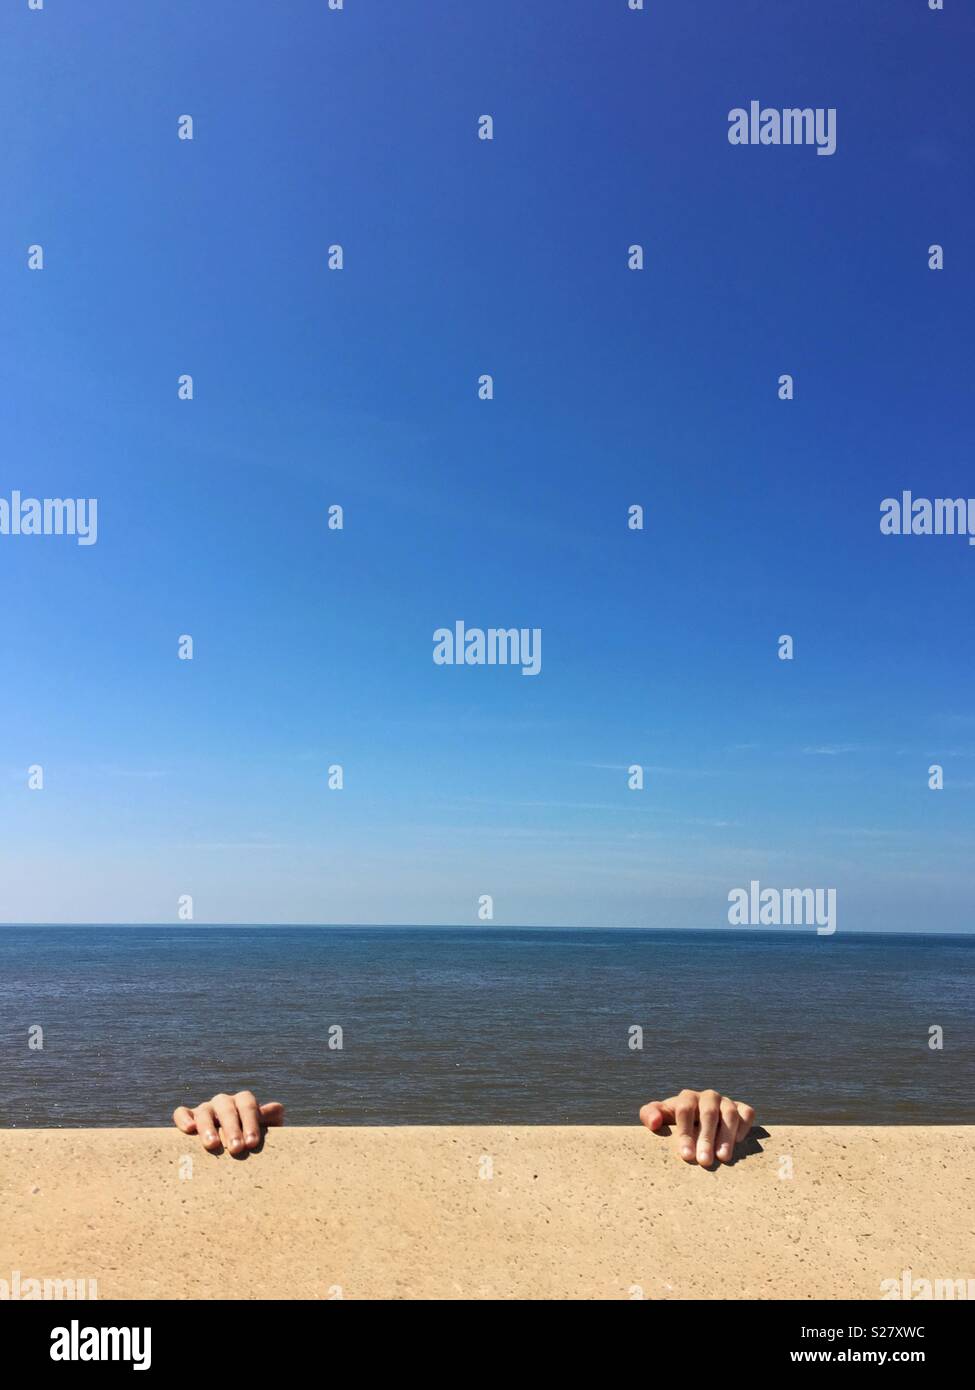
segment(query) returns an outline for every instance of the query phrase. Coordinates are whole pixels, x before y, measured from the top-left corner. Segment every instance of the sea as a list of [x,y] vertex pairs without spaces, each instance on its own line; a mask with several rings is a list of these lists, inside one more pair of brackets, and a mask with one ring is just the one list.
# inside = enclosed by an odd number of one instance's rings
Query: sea
[[0,926],[0,1127],[166,1126],[174,1107],[243,1088],[285,1104],[287,1123],[309,1125],[554,1124],[634,1124],[642,1102],[708,1086],[756,1106],[758,1123],[975,1124],[975,935],[843,933],[823,937],[806,929],[665,930],[475,927]]

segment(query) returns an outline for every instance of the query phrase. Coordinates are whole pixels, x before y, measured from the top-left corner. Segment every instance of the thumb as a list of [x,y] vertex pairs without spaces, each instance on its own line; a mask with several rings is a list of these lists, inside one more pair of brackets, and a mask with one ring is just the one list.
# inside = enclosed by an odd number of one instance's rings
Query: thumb
[[652,1131],[656,1131],[666,1124],[674,1123],[676,1116],[661,1102],[650,1102],[643,1106],[640,1112],[640,1121]]

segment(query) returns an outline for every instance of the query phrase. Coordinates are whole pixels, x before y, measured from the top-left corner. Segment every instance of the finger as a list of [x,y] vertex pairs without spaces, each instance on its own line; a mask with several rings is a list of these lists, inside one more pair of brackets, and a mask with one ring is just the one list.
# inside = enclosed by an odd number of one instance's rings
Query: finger
[[250,1149],[257,1147],[260,1142],[260,1117],[258,1105],[255,1097],[251,1091],[239,1091],[233,1098],[235,1102],[243,1134],[243,1140],[246,1147]]
[[269,1102],[260,1105],[259,1110],[264,1125],[269,1127],[283,1126],[285,1109],[282,1103],[274,1102]]
[[220,1127],[222,1143],[233,1154],[240,1153],[244,1147],[237,1107],[232,1097],[223,1092],[213,1098],[212,1105]]
[[649,1102],[640,1109],[640,1121],[652,1131],[656,1131],[664,1125],[674,1124],[675,1119],[674,1106],[676,1102],[676,1097],[669,1100]]
[[695,1154],[694,1133],[698,1107],[698,1095],[695,1091],[685,1090],[676,1098],[675,1117],[677,1147],[682,1158],[689,1162],[693,1161]]
[[736,1106],[739,1116],[739,1125],[737,1135],[737,1141],[739,1142],[745,1138],[752,1128],[755,1116],[755,1108],[748,1104],[738,1102]]
[[208,1151],[213,1151],[219,1148],[220,1142],[217,1130],[217,1123],[212,1106],[207,1102],[194,1108],[193,1113],[197,1131],[202,1138],[204,1146]]
[[714,1141],[720,1114],[720,1095],[712,1089],[701,1093],[699,1100],[699,1116],[700,1128],[697,1144],[697,1162],[703,1166],[709,1166],[714,1160]]
[[727,1098],[722,1098],[720,1105],[720,1120],[716,1137],[716,1156],[720,1162],[730,1163],[733,1157],[734,1150],[739,1122],[739,1115],[735,1103]]
[[192,1110],[188,1107],[184,1106],[179,1106],[174,1110],[172,1118],[175,1125],[183,1132],[191,1135],[196,1133],[196,1123],[194,1119]]

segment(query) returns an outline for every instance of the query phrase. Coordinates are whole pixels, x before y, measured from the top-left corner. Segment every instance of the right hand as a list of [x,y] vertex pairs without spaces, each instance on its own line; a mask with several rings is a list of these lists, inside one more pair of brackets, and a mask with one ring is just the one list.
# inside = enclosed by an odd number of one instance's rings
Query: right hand
[[200,1135],[205,1149],[212,1152],[224,1147],[233,1155],[259,1147],[263,1128],[281,1126],[284,1122],[284,1106],[277,1102],[269,1102],[259,1105],[253,1093],[246,1089],[231,1095],[219,1093],[210,1100],[193,1107],[179,1105],[173,1113],[173,1121],[183,1133]]

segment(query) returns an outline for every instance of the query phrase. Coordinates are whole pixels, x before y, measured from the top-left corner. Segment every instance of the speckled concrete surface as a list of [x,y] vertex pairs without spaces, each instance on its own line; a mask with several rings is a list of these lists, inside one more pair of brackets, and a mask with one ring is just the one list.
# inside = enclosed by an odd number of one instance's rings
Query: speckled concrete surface
[[678,1161],[670,1141],[635,1126],[624,1128],[300,1128],[271,1131],[262,1151],[242,1160],[210,1155],[175,1130],[0,1131],[0,1276],[97,1279],[99,1298],[329,1298],[517,1298],[837,1298],[879,1299],[881,1282],[911,1268],[916,1278],[975,1278],[975,1128],[775,1128],[732,1166],[706,1172]]

